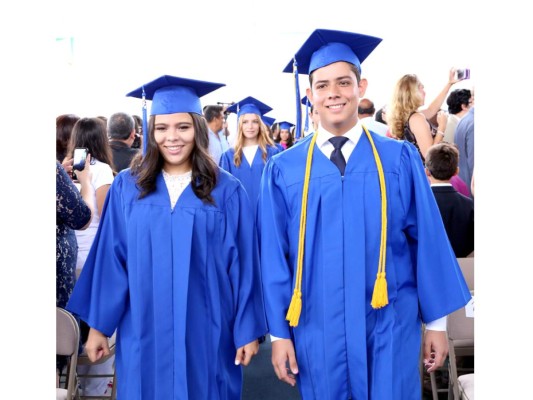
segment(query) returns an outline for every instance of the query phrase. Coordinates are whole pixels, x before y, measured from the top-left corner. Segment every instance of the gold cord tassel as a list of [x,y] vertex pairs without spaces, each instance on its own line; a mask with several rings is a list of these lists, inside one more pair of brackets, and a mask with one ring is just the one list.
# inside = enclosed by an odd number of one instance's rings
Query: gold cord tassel
[[299,319],[301,313],[302,305],[302,294],[300,290],[295,289],[289,307],[288,311],[286,315],[286,320],[288,320],[291,327],[294,327],[298,325]]
[[302,285],[303,265],[305,242],[306,216],[307,208],[307,202],[313,154],[313,150],[316,142],[317,134],[316,132],[312,138],[310,143],[307,157],[304,184],[302,195],[302,205],[300,217],[299,236],[298,253],[296,274],[293,294],[286,317],[286,319],[291,327],[294,327],[298,326],[302,308],[302,294],[301,289]]
[[385,278],[385,272],[379,272],[376,279],[372,299],[371,304],[374,309],[378,309],[383,307],[388,304],[388,299],[387,282]]
[[371,302],[371,306],[375,309],[382,308],[388,304],[388,292],[385,269],[386,261],[387,235],[387,210],[386,187],[383,169],[380,158],[371,135],[365,126],[362,126],[371,144],[378,171],[379,180],[381,192],[381,233],[380,252],[378,266],[378,271]]
[[[300,218],[300,222],[298,252],[296,276],[293,295],[286,315],[286,319],[291,327],[297,327],[302,309],[302,290],[303,261],[304,255],[307,203],[313,151],[318,133],[315,132],[311,141],[307,157],[306,167],[302,197],[302,206]],[[373,140],[367,128],[362,126],[371,144],[378,171],[381,194],[381,238],[378,271],[371,302],[371,306],[375,309],[385,307],[388,303],[388,292],[385,269],[386,261],[387,235],[387,202],[385,178],[381,161]]]

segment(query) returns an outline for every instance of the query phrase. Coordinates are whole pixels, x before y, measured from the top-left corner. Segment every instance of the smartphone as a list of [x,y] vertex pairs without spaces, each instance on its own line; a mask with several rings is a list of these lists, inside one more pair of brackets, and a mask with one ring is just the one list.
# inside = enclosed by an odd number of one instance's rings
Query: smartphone
[[80,171],[84,169],[85,167],[85,163],[88,152],[88,148],[76,148],[74,149],[73,162],[73,171],[76,170]]
[[462,80],[471,78],[470,77],[470,69],[466,68],[468,69],[457,69],[455,72],[457,81],[458,80]]

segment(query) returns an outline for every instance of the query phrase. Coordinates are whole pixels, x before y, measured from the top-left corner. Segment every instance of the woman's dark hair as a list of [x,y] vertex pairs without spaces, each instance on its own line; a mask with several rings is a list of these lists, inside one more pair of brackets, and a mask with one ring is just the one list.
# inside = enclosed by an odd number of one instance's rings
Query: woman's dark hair
[[89,154],[97,160],[110,166],[113,171],[115,170],[111,148],[108,141],[106,124],[102,119],[98,118],[83,118],[76,122],[73,128],[68,150],[68,154],[72,156],[73,152],[76,147],[88,148]]
[[75,124],[80,118],[79,116],[72,114],[65,114],[59,115],[56,119],[56,159],[61,163],[67,155],[68,147],[73,128]]
[[[214,200],[211,193],[216,185],[217,181],[218,168],[208,151],[209,138],[208,133],[208,127],[204,117],[194,113],[189,113],[193,120],[194,132],[194,147],[190,155],[192,167],[191,184],[194,194],[203,201],[209,204],[214,204]],[[148,141],[145,155],[133,159],[131,166],[131,173],[138,176],[137,185],[141,192],[138,198],[142,198],[155,190],[157,176],[162,169],[164,163],[164,159],[160,153],[154,136],[155,120],[155,116],[151,116],[149,121],[148,132]]]

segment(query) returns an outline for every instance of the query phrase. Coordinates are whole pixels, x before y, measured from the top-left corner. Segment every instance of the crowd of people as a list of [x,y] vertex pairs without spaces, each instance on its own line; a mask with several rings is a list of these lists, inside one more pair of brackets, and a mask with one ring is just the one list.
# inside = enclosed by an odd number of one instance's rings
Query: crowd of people
[[[229,106],[213,105],[201,106],[201,97],[225,85],[166,75],[144,84],[127,95],[152,102],[148,121],[121,111],[106,117],[79,117],[70,113],[56,117],[57,305],[76,314],[82,327],[82,347],[93,362],[109,354],[108,338],[117,331],[117,356],[99,368],[106,371],[116,367],[118,397],[126,399],[193,398],[202,399],[240,399],[243,367],[248,366],[268,333],[272,342],[272,364],[279,380],[297,387],[303,399],[371,398],[380,399],[420,399],[420,348],[427,373],[443,366],[447,355],[446,316],[469,302],[471,296],[455,258],[474,255],[474,93],[467,89],[450,90],[459,80],[452,68],[445,86],[426,108],[424,86],[414,73],[401,77],[391,92],[391,102],[377,111],[373,101],[363,96],[369,83],[361,74],[361,64],[382,39],[360,34],[319,29],[295,52],[299,73],[310,77],[305,101],[309,125],[298,135],[296,123],[268,119],[271,107],[251,96]],[[83,386],[86,395],[103,395],[109,382],[105,380]],[[76,147],[89,151],[82,169],[74,169],[73,157]],[[233,112],[238,116],[235,139],[230,142],[226,117]],[[60,374],[64,360],[58,359],[57,366]]]

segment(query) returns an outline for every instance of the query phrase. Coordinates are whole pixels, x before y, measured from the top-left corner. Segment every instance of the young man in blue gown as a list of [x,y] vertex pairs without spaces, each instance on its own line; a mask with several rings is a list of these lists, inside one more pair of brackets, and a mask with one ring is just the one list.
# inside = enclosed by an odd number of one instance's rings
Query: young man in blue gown
[[[279,380],[298,387],[303,400],[373,399],[386,400],[421,399],[421,390],[419,366],[421,345],[427,370],[432,371],[443,364],[447,354],[445,326],[446,316],[469,303],[470,294],[448,240],[419,156],[414,146],[404,141],[396,141],[366,130],[357,119],[358,103],[367,88],[367,81],[361,77],[361,64],[382,39],[355,33],[317,29],[294,56],[299,73],[309,74],[310,84],[306,94],[321,118],[317,132],[304,138],[291,148],[273,157],[266,166],[262,181],[259,216],[262,279],[267,321],[272,340],[272,362]],[[283,72],[294,72],[292,61]],[[427,329],[422,339],[423,323]]]

